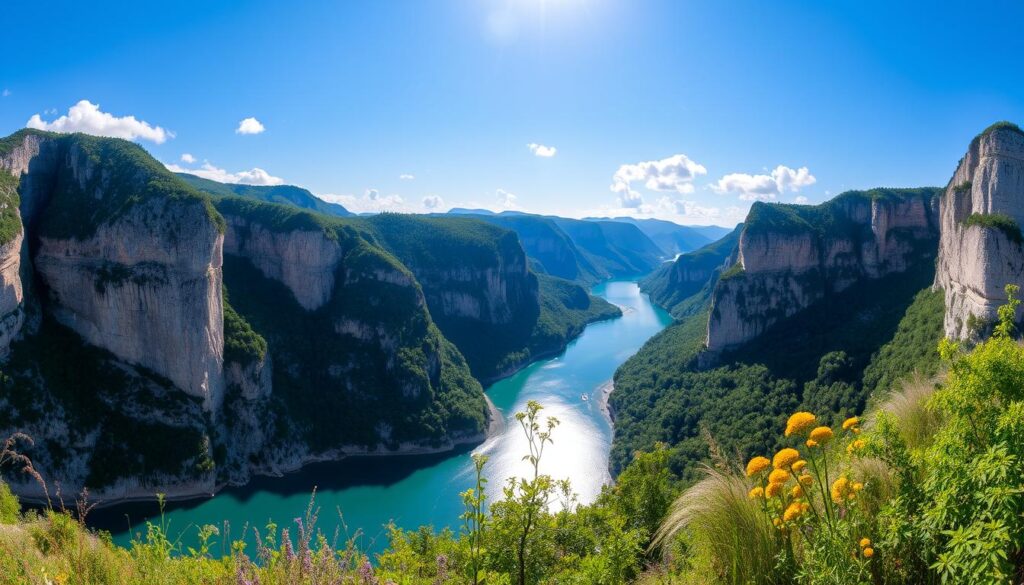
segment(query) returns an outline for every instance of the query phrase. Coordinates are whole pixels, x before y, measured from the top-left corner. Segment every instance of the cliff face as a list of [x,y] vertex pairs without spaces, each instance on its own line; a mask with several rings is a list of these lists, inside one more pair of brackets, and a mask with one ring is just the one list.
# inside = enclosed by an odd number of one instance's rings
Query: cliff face
[[[223,346],[220,269],[222,234],[201,198],[142,197],[124,201],[124,192],[145,193],[152,187],[146,174],[116,168],[111,160],[102,158],[103,141],[24,133],[0,159],[0,166],[20,181],[21,215],[30,228],[25,247],[15,237],[0,249],[3,259],[0,311],[21,302],[22,277],[39,278],[41,299],[58,319],[90,343],[110,351],[127,362],[145,367],[163,376],[190,395],[201,397],[207,409],[214,410],[222,397],[221,351]],[[5,327],[0,339],[9,342],[17,329],[16,320],[10,320],[15,327]],[[34,267],[32,275],[21,272],[21,265]],[[60,208],[66,215],[48,212],[50,207]],[[81,217],[72,210],[86,211]]]
[[943,194],[940,205],[941,235],[935,285],[945,290],[945,333],[949,338],[962,339],[983,334],[995,320],[998,307],[1006,302],[1004,288],[1006,284],[1024,285],[1024,251],[1021,246],[1019,227],[1024,220],[1024,133],[1012,125],[1002,124],[989,129],[973,140]]
[[[242,483],[254,473],[279,473],[312,461],[359,453],[450,449],[456,442],[481,439],[488,413],[479,383],[473,379],[462,356],[434,325],[423,290],[413,273],[380,246],[365,220],[342,220],[250,199],[218,198],[221,214],[208,198],[177,178],[135,144],[113,139],[24,131],[0,140],[0,352],[5,376],[0,381],[0,435],[23,431],[38,439],[31,455],[47,479],[60,481],[66,494],[88,486],[101,499],[209,493],[224,483]],[[532,292],[522,249],[486,259],[474,256],[466,241],[459,240],[425,273],[441,314],[508,323]],[[31,484],[16,483],[15,490],[30,497],[41,496]],[[425,233],[411,234],[410,249],[421,247]]]
[[318,309],[329,299],[334,287],[335,278],[334,273],[343,253],[337,239],[329,239],[322,230],[305,229],[282,232],[272,232],[262,225],[237,215],[226,215],[225,253],[237,255],[248,259],[267,277],[281,282],[291,290],[299,304],[308,311]]
[[862,279],[872,279],[903,271],[918,262],[930,261],[938,234],[934,208],[935,189],[914,190],[875,190],[864,192],[848,192],[818,207],[756,203],[752,208],[739,238],[739,244],[730,268],[724,272],[714,290],[707,334],[707,348],[714,352],[737,346],[757,336],[773,324]]

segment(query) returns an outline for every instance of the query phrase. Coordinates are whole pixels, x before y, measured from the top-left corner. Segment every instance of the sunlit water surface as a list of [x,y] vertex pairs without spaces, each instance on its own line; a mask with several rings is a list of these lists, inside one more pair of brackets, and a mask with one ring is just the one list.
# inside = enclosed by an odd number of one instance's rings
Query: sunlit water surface
[[[591,325],[559,356],[533,364],[487,389],[487,394],[507,419],[505,431],[480,445],[440,455],[352,458],[338,462],[309,465],[299,472],[278,478],[257,478],[244,487],[224,489],[214,497],[168,504],[164,519],[173,538],[179,536],[185,546],[194,545],[198,525],[213,524],[223,529],[227,521],[232,539],[239,538],[247,525],[246,540],[252,540],[252,526],[262,527],[271,519],[281,527],[291,526],[293,519],[303,515],[315,486],[320,529],[330,537],[338,531],[341,541],[360,532],[358,543],[363,550],[378,551],[387,545],[385,526],[390,522],[407,529],[425,525],[458,529],[461,506],[459,494],[473,484],[471,453],[487,453],[488,497],[496,500],[507,478],[525,474],[526,440],[514,416],[530,399],[542,403],[544,417],[555,416],[560,422],[553,435],[554,441],[544,452],[541,470],[557,479],[568,479],[583,504],[592,501],[609,480],[608,459],[612,434],[611,424],[601,409],[601,396],[616,369],[648,339],[671,322],[669,315],[651,304],[633,281],[610,281],[596,286],[592,292],[623,308],[623,317]],[[92,512],[89,524],[111,531],[115,541],[124,546],[144,530],[146,520],[153,520],[158,511],[155,503],[131,503]],[[224,535],[214,538],[218,554]]]

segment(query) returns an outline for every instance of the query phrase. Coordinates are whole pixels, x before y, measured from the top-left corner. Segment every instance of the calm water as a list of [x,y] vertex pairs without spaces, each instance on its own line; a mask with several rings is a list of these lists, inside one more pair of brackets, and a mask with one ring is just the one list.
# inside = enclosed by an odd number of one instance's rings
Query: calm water
[[[652,305],[632,281],[611,281],[595,286],[594,293],[623,308],[622,318],[592,325],[558,357],[536,363],[488,388],[486,392],[508,420],[505,432],[476,447],[434,456],[405,456],[349,459],[333,463],[316,464],[281,478],[257,478],[245,487],[226,489],[211,498],[168,504],[166,516],[172,536],[180,536],[186,545],[193,544],[197,525],[230,523],[233,538],[237,538],[248,520],[261,528],[271,519],[281,527],[293,526],[292,519],[303,515],[313,489],[317,489],[316,505],[321,509],[319,527],[330,536],[339,525],[342,538],[361,529],[360,547],[375,552],[387,545],[384,527],[390,520],[407,529],[425,525],[457,529],[462,509],[459,494],[473,484],[471,452],[485,453],[491,457],[485,470],[490,480],[488,496],[493,500],[508,477],[525,473],[521,459],[526,444],[519,426],[512,417],[533,399],[545,406],[543,414],[557,417],[561,423],[554,433],[554,444],[546,449],[541,469],[556,478],[569,478],[582,503],[591,502],[609,478],[608,461],[612,429],[600,406],[601,389],[610,381],[615,370],[649,338],[672,321],[668,314]],[[116,542],[125,546],[157,512],[155,504],[137,503],[92,512],[89,523],[111,531]]]

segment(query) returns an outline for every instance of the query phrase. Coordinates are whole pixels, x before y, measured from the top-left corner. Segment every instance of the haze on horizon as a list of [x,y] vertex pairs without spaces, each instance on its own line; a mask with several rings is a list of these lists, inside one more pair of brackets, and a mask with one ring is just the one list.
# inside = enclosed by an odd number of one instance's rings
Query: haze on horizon
[[7,23],[41,23],[61,33],[59,41],[42,43],[36,26],[9,26],[6,64],[0,72],[0,135],[26,126],[61,131],[81,131],[136,140],[170,168],[225,182],[299,185],[355,211],[434,212],[458,206],[564,215],[657,217],[682,223],[730,225],[742,220],[752,201],[819,202],[850,188],[943,185],[966,140],[994,120],[1024,120],[1024,38],[1018,33],[1024,6],[1011,1],[928,3],[819,3],[803,1],[733,3],[599,0],[445,0],[427,3],[332,2],[324,0],[297,5],[275,2],[223,3],[177,2],[149,12],[126,2],[36,4],[18,1],[4,8]]

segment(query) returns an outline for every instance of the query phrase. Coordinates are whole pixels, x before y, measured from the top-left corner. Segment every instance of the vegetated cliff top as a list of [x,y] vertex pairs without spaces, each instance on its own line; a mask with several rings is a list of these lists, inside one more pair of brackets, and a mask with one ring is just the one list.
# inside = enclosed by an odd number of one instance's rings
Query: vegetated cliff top
[[283,185],[263,186],[239,184],[227,184],[207,179],[188,173],[175,173],[179,178],[199,190],[217,197],[224,197],[239,196],[272,203],[287,204],[337,217],[349,217],[355,215],[339,204],[329,202],[319,198],[306,189],[292,185]]
[[1017,124],[1007,121],[1000,121],[990,125],[975,137],[975,141],[995,131],[1002,130],[1008,130],[1024,136],[1024,131]]
[[936,187],[923,187],[921,188],[875,188],[867,190],[853,190],[845,192],[826,202],[816,205],[808,205],[756,202],[752,206],[745,222],[746,231],[754,233],[777,232],[787,234],[810,232],[822,235],[839,232],[852,226],[849,216],[844,211],[851,205],[860,202],[886,201],[896,203],[917,198],[923,199],[926,203],[941,193],[943,189]]
[[[223,219],[214,209],[209,197],[180,180],[140,146],[127,140],[92,136],[85,134],[59,134],[29,129],[24,129],[0,140],[0,156],[6,155],[25,142],[26,137],[35,136],[57,143],[56,168],[43,171],[53,172],[57,188],[53,189],[44,219],[40,225],[41,234],[48,237],[85,239],[93,235],[100,225],[112,223],[135,205],[159,199],[168,204],[202,205],[208,217],[220,232],[224,229]],[[84,157],[76,162],[89,168],[83,180],[74,174],[72,154]]]

